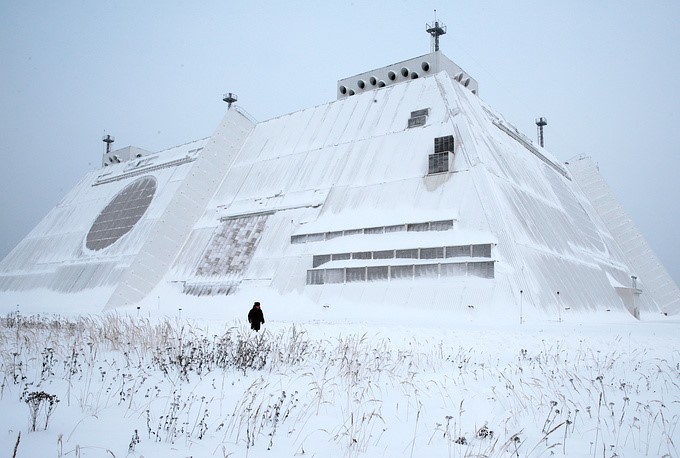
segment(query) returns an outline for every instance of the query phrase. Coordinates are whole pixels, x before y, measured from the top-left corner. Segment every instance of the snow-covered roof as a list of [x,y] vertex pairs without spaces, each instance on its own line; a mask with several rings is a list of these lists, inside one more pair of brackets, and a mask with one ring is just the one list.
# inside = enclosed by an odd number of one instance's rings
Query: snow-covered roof
[[[586,310],[613,308],[657,312],[677,300],[643,293],[655,285],[635,269],[622,246],[567,168],[548,151],[529,140],[448,71],[443,71],[375,88],[256,124],[232,108],[212,137],[155,154],[130,159],[90,173],[0,265],[0,290],[24,290],[40,286],[66,294],[100,286],[110,288],[109,308],[147,300],[158,285],[179,285],[176,295],[222,295],[249,288],[267,288],[282,294],[301,292],[320,302],[339,298],[416,306],[425,302],[456,309],[471,304],[503,304],[511,308],[522,302],[540,309],[567,307]],[[115,222],[128,231],[100,251],[88,250],[84,241],[94,222],[109,224],[106,210],[128,202],[119,193],[142,177],[153,177],[155,192],[146,210],[133,212],[140,220],[127,225]],[[641,277],[633,295],[620,290],[637,272]]]

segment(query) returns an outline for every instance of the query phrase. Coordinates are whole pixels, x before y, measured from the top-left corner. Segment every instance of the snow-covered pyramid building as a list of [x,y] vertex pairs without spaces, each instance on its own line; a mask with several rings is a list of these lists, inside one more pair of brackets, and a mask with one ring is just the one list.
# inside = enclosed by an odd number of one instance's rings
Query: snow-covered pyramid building
[[254,298],[265,289],[278,294],[300,293],[323,305],[339,300],[443,309],[535,307],[540,310],[626,310],[636,316],[680,313],[680,291],[606,186],[590,158],[579,158],[564,165],[521,133],[477,96],[477,82],[439,51],[338,81],[337,100],[256,124],[236,106],[230,108],[212,137],[156,153],[130,147],[106,153],[102,168],[89,173],[0,264],[0,301],[37,291],[47,304],[52,296],[89,306],[93,311],[154,301],[156,288],[170,289],[176,296],[222,297],[252,289]]

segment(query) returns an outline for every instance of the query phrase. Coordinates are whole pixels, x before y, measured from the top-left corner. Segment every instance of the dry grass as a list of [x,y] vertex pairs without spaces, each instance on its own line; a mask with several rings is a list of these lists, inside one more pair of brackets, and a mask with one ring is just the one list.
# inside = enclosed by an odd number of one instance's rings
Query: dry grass
[[78,423],[65,415],[49,429],[62,428],[57,446],[79,451],[88,438],[80,435],[81,424],[115,412],[127,422],[117,444],[101,447],[113,455],[151,454],[155,443],[189,448],[202,443],[224,456],[240,450],[266,449],[289,455],[315,452],[357,456],[384,453],[395,456],[473,456],[486,457],[568,455],[618,456],[621,452],[678,456],[675,441],[680,414],[678,352],[669,359],[650,358],[644,348],[624,355],[614,347],[603,353],[580,343],[542,341],[536,348],[516,348],[511,357],[491,353],[484,346],[465,348],[442,342],[398,342],[359,334],[314,339],[296,325],[277,332],[254,333],[236,325],[215,333],[196,324],[177,320],[152,321],[114,315],[69,319],[13,314],[0,319],[0,401],[8,407],[38,391],[67,402],[55,413],[80,411]]

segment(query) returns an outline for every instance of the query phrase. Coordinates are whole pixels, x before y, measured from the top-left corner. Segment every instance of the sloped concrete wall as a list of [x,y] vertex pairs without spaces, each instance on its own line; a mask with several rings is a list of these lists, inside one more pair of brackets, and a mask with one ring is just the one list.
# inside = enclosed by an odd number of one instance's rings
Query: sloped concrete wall
[[224,119],[207,144],[153,230],[108,302],[105,309],[134,304],[143,299],[156,285],[162,278],[185,242],[192,229],[205,210],[207,204],[214,194],[231,166],[255,124],[234,109],[228,111]]

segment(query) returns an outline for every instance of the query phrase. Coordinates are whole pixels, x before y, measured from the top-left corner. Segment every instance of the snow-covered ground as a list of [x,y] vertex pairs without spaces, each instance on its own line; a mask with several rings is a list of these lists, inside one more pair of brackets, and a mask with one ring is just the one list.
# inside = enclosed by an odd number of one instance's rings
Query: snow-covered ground
[[[528,309],[521,325],[518,316],[470,309],[464,317],[443,311],[362,307],[339,304],[316,305],[299,298],[260,298],[267,321],[259,334],[250,330],[244,320],[251,302],[244,297],[229,300],[189,301],[181,307],[165,304],[102,315],[35,315],[40,306],[4,310],[0,326],[0,453],[6,456],[31,457],[54,456],[83,457],[406,456],[410,457],[519,456],[680,456],[680,340],[678,319],[642,316],[643,322],[617,314],[542,316]],[[31,418],[31,401],[37,413]]]

